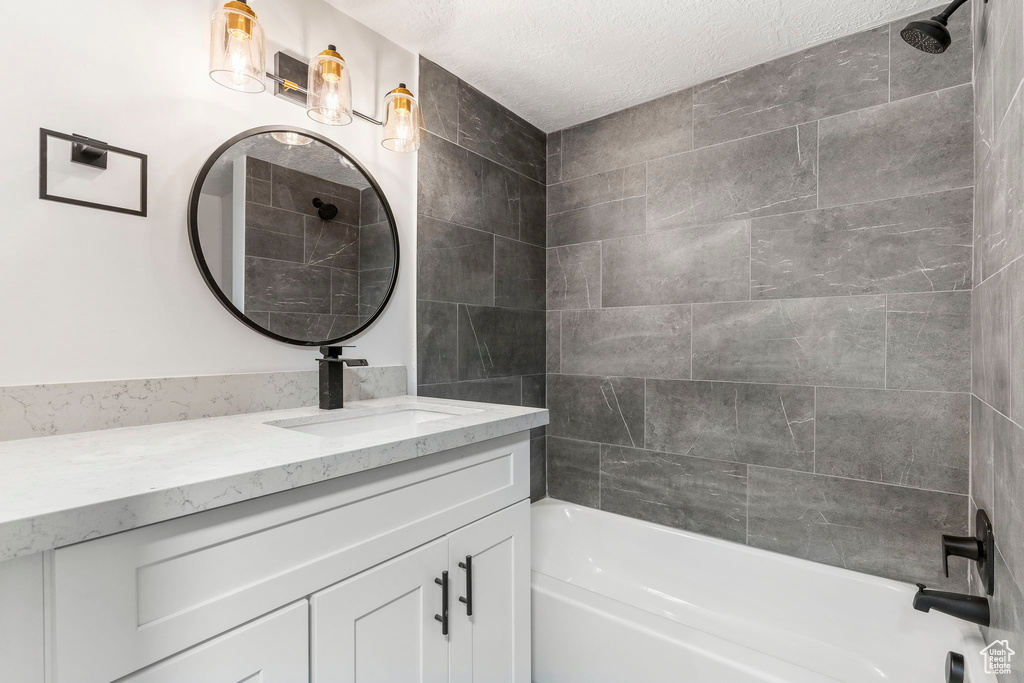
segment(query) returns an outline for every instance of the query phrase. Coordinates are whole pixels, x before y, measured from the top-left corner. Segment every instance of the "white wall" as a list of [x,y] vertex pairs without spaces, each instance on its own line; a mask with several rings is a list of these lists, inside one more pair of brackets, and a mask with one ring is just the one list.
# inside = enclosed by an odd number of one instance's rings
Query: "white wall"
[[[0,386],[9,385],[288,370],[315,369],[316,351],[268,340],[238,323],[209,292],[192,260],[186,229],[186,204],[194,177],[210,153],[224,140],[248,128],[270,124],[291,124],[313,129],[334,139],[366,165],[385,191],[397,218],[403,252],[398,289],[386,312],[371,329],[352,341],[355,353],[376,365],[405,364],[415,379],[415,156],[388,152],[379,145],[379,128],[359,120],[344,128],[327,127],[309,120],[301,108],[268,94],[244,95],[218,86],[207,76],[209,16],[220,3],[203,0],[104,0],[97,2],[53,0],[45,6],[30,2],[5,2],[0,30],[0,56],[15,78],[6,88],[0,114],[5,143],[0,168]],[[378,118],[381,99],[399,82],[417,83],[417,57],[318,0],[251,0],[268,35],[268,68],[277,49],[307,59],[333,42],[352,68],[355,108]],[[149,155],[149,217],[143,218],[38,200],[38,128],[85,135]]]

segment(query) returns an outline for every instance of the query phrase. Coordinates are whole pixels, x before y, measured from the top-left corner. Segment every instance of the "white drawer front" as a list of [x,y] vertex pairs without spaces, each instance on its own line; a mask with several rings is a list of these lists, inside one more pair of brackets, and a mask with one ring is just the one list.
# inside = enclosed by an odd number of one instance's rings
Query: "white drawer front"
[[56,550],[54,562],[54,635],[56,683],[106,683],[341,580],[529,496],[529,440],[526,434],[510,436],[138,529]]
[[301,683],[309,678],[309,610],[307,601],[302,601],[258,620],[240,627],[226,634],[153,666],[117,683]]

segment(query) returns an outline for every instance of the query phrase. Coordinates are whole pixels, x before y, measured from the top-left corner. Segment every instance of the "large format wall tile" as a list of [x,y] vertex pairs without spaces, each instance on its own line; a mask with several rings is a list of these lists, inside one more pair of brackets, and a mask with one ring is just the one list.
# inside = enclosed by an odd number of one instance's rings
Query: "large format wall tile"
[[885,358],[884,359],[885,296],[787,300],[764,302],[704,304],[693,305],[693,378],[698,379],[852,386],[883,387]]
[[688,378],[690,374],[690,306],[657,306],[566,311],[561,314],[561,369],[565,374],[676,378]]
[[547,442],[548,493],[551,497],[573,503],[595,508],[600,507],[600,445],[596,443],[559,438],[548,436]]
[[631,378],[589,377],[566,375],[549,375],[547,392],[550,415],[549,435],[590,440],[602,443],[639,447],[643,445],[644,380]]
[[392,268],[394,263],[395,242],[389,223],[383,222],[363,226],[360,230],[359,237],[359,264],[362,271],[379,269]]
[[[426,130],[418,157],[417,324],[418,390],[420,395],[474,401],[541,407],[545,405],[546,337],[546,136],[527,122],[433,63],[421,58],[419,94]],[[531,434],[531,498],[544,497],[546,490],[546,436],[543,429]],[[368,273],[360,273],[360,281],[369,281]]]
[[459,380],[468,380],[489,378],[512,375],[529,375],[543,373],[545,369],[545,313],[541,311],[532,311],[461,305],[459,309],[458,334]]
[[648,164],[647,219],[650,230],[655,231],[804,210],[817,207],[817,122],[759,135],[653,161]]
[[520,176],[519,180],[520,192],[520,229],[519,240],[542,247],[546,245],[546,189],[544,185],[533,181],[525,177]]
[[551,215],[547,217],[548,246],[553,247],[643,233],[645,229],[645,221],[646,201],[644,197],[633,197]]
[[746,533],[747,478],[745,465],[615,446],[602,446],[600,465],[600,505],[603,510],[741,543],[745,541]]
[[551,185],[547,189],[547,214],[556,214],[585,208],[613,201],[646,196],[646,164],[640,164],[624,168],[620,168]]
[[307,264],[357,271],[360,269],[359,254],[360,250],[359,227],[334,221],[323,221],[316,217],[307,217],[304,234],[305,260]]
[[970,396],[965,394],[825,388],[816,390],[815,470],[820,473],[955,493],[968,493],[969,467]]
[[970,361],[971,357],[970,324],[971,292],[964,291],[915,294],[888,295],[887,333],[886,387],[893,389],[915,389],[945,391],[971,391]]
[[547,459],[546,455],[547,445],[547,438],[544,432],[544,428],[539,428],[531,431],[530,448],[530,494],[531,502],[536,502],[547,496]]
[[645,415],[645,443],[647,448],[711,459],[811,471],[814,465],[815,392],[813,387],[787,386],[696,381],[648,380]]
[[621,306],[747,300],[749,295],[750,269],[750,244],[749,225],[745,220],[717,225],[682,229],[610,240],[602,242],[603,256],[601,264],[603,304],[608,307]]
[[994,417],[993,462],[994,477],[993,522],[998,534],[999,548],[1011,573],[1018,578],[1024,575],[1024,505],[1021,500],[1024,495],[1024,429],[997,413]]
[[819,195],[821,208],[972,186],[974,182],[973,159],[973,89],[970,84],[927,94],[822,120],[820,124],[819,161]]
[[546,375],[542,374],[537,375],[526,375],[522,377],[522,405],[527,407],[546,408]]
[[337,339],[357,328],[360,323],[358,316],[354,314],[346,314],[342,315],[307,313],[269,312],[267,329],[287,338],[321,340]]
[[437,301],[445,301],[489,305],[494,303],[494,236],[488,233],[420,215],[418,221],[417,278],[418,298]]
[[547,312],[546,317],[546,371],[549,373],[561,373],[561,359],[560,355],[561,343],[561,315],[559,311]]
[[560,130],[547,135],[547,183],[550,185],[561,181],[561,158],[560,145],[561,135]]
[[305,216],[294,212],[279,209],[253,202],[245,202],[245,220],[247,228],[284,234],[301,238],[304,234]]
[[[971,423],[970,488],[971,496],[977,506],[992,513],[994,509],[994,476],[995,420],[997,413],[976,396],[972,395],[971,414]],[[1000,422],[1000,427],[1010,422]]]
[[546,250],[541,247],[514,240],[496,237],[494,257],[494,302],[496,306],[537,310],[545,310],[546,286]]
[[522,395],[522,376],[509,376],[490,379],[439,384],[422,384],[418,386],[418,394],[422,396],[438,398],[510,405],[521,405]]
[[889,29],[891,50],[890,61],[891,81],[889,98],[893,101],[972,82],[973,63],[971,13],[969,6],[961,9],[950,18],[948,24],[949,31],[956,38],[942,55],[942,65],[939,69],[935,62],[935,56],[912,47],[901,38],[900,32],[909,21],[930,19],[940,11],[935,8],[890,24]]
[[1007,276],[1008,271],[1002,271],[974,288],[971,315],[972,375],[972,386],[974,393],[1001,413],[1008,415],[1011,411],[1010,384],[1011,362],[1011,301]]
[[245,309],[253,311],[324,314],[330,312],[331,298],[331,268],[261,258],[245,257]]
[[601,243],[592,242],[547,249],[547,310],[600,308],[602,303],[601,286],[601,267],[602,247]]
[[1019,259],[1008,267],[1006,271],[1008,298],[1010,334],[1009,357],[1009,382],[1010,407],[1007,415],[1019,424],[1024,424],[1024,259]]
[[[291,235],[280,232],[263,230],[247,227],[245,231],[244,248],[245,256],[263,258],[277,259],[290,262],[299,263],[304,262],[304,238],[303,234]],[[259,206],[249,202],[246,206]],[[294,216],[299,215],[282,211],[282,213],[288,213]]]
[[764,218],[753,219],[751,231],[752,261],[751,292],[756,299],[970,289],[972,267],[973,191],[968,189]]
[[692,90],[684,90],[560,131],[561,179],[572,179],[689,150],[692,145]]
[[889,59],[888,28],[884,26],[850,36],[704,83],[694,88],[694,139],[696,148],[777,129],[887,102],[889,83]]
[[418,92],[424,127],[428,131],[453,142],[458,142],[458,78],[429,60],[421,56],[419,60],[419,72],[420,86]]
[[[1019,643],[1024,632],[1024,594],[1019,583],[1011,574],[1001,552],[997,552],[995,570],[996,593],[990,598],[991,622],[989,627],[982,627],[982,634],[986,643],[1007,639],[1013,644]],[[1023,683],[1024,675],[1021,671],[1018,657],[1013,660],[1011,674],[997,676],[999,683]],[[976,595],[982,595],[975,569],[975,580],[971,592]]]
[[538,182],[544,182],[546,173],[544,169],[546,156],[544,133],[468,84],[460,81],[458,87],[459,114],[458,119],[459,134],[458,141],[459,145],[518,172]]
[[[1019,1],[1001,3],[992,6],[989,42],[988,46],[993,57],[993,73],[992,88],[994,121],[997,125],[1001,124],[1024,76],[1024,8]],[[1012,125],[1019,131],[1022,126]]]
[[[987,162],[980,171],[983,175],[978,198],[984,205],[977,228],[980,236],[982,275],[979,280],[986,279],[1024,253],[1024,222],[1021,218],[1024,211],[1024,125],[1001,125],[997,130],[993,148]],[[1006,114],[1006,121],[1017,122],[1024,120],[1024,98],[1017,97]]]
[[468,150],[434,135],[425,135],[418,156],[418,193],[417,210],[419,214],[513,238],[519,238],[519,182],[517,174]]
[[447,383],[457,381],[457,303],[442,303],[419,300],[417,304],[417,351],[418,383],[423,384]]
[[965,565],[950,563],[951,579],[944,578],[937,548],[941,534],[964,535],[967,530],[966,515],[967,501],[965,496],[811,474],[749,466],[749,521],[748,544],[828,564],[911,582],[919,582],[962,591],[967,587]]

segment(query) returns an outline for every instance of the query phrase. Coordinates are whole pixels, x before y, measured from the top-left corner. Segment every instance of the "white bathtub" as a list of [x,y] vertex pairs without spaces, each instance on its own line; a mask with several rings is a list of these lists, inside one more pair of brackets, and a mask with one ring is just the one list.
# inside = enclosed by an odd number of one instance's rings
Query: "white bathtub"
[[875,683],[943,683],[947,650],[964,653],[970,683],[995,683],[995,678],[983,673],[980,651],[984,646],[977,627],[935,612],[925,614],[912,609],[915,586],[840,569],[548,499],[532,507],[533,680],[537,683],[756,683]]

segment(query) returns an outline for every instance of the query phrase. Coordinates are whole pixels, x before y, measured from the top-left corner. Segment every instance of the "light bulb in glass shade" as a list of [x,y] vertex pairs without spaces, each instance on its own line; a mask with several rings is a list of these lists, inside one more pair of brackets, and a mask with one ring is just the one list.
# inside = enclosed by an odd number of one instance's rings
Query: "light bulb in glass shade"
[[307,115],[316,121],[330,125],[346,125],[352,121],[352,98],[349,71],[342,57],[337,52],[333,44],[310,61],[308,73],[307,92]]
[[312,139],[295,132],[287,131],[277,131],[271,133],[272,138],[279,143],[292,146],[303,146],[311,144],[313,141]]
[[412,94],[403,83],[386,96],[384,106],[384,116],[382,140],[382,146],[392,151],[401,152],[412,152],[418,150],[421,140],[421,133],[422,121],[419,106]]
[[221,85],[240,92],[257,93],[265,91],[265,43],[263,30],[256,14],[244,1],[232,0],[216,11],[211,20],[211,38],[209,72],[212,79]]

